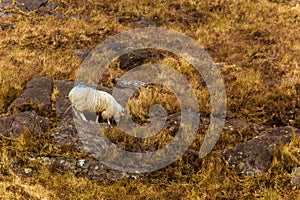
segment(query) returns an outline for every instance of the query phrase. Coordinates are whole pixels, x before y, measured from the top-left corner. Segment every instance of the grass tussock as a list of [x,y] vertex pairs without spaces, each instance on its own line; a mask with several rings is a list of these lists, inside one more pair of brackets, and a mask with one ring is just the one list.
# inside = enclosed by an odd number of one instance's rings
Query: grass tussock
[[[127,0],[115,1],[65,0],[66,8],[63,20],[50,16],[41,16],[34,12],[29,14],[15,10],[16,14],[2,19],[1,23],[15,24],[15,28],[0,31],[0,115],[5,114],[9,105],[22,91],[29,80],[42,75],[48,75],[57,80],[75,80],[82,59],[74,55],[74,49],[86,49],[91,50],[107,38],[121,32],[131,29],[131,23],[144,18],[150,19],[160,26],[181,32],[195,39],[211,56],[215,62],[221,65],[220,71],[225,84],[227,96],[227,119],[238,118],[260,125],[280,126],[291,125],[300,129],[300,112],[291,115],[287,114],[300,108],[299,87],[300,89],[300,15],[295,3],[284,1],[252,0],[224,0],[218,1],[182,0],[174,2],[141,0],[137,1]],[[293,190],[290,182],[292,170],[299,165],[299,137],[294,137],[290,143],[281,147],[275,152],[272,166],[267,173],[254,177],[248,177],[237,175],[220,154],[213,152],[202,160],[197,159],[190,155],[185,155],[170,166],[152,173],[146,178],[136,180],[132,179],[99,182],[80,177],[71,172],[62,173],[31,159],[37,156],[51,156],[55,155],[79,158],[83,156],[67,146],[59,147],[53,144],[49,135],[33,135],[26,130],[17,140],[0,136],[0,194],[3,199],[218,199],[299,199],[300,194],[299,190]],[[180,111],[180,106],[174,95],[168,89],[158,86],[139,89],[131,100],[128,109],[137,123],[146,123],[149,118],[149,108],[155,104],[162,104],[169,115]],[[188,80],[197,98],[202,116],[208,117],[211,111],[210,98],[207,88],[201,77],[188,62],[167,53],[163,59],[152,60],[148,63],[158,63],[172,67]],[[138,140],[121,134],[120,130],[114,129],[109,138],[125,149],[131,150],[139,144],[139,151],[162,147],[172,139],[174,130],[163,129],[162,132],[149,140]],[[127,72],[115,61],[104,74],[100,84],[111,87],[115,84],[112,80]],[[31,178],[20,178],[11,168],[30,168],[35,172]],[[230,147],[220,143],[224,141],[231,146],[237,144],[239,140],[232,136],[224,136],[217,145],[217,149]],[[204,136],[200,130],[196,140],[191,148],[198,149]],[[82,18],[69,16],[87,16]]]

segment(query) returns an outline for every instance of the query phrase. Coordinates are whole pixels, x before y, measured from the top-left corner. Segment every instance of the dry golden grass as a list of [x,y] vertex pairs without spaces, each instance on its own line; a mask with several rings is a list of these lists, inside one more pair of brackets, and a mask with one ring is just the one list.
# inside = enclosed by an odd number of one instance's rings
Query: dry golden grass
[[[280,2],[264,0],[221,0],[205,1],[181,0],[176,2],[140,0],[139,1],[125,0],[118,1],[64,0],[68,7],[65,15],[87,15],[88,19],[44,17],[34,13],[28,14],[18,12],[10,17],[1,19],[1,23],[13,23],[17,28],[0,31],[0,113],[4,114],[8,106],[22,91],[28,81],[34,77],[45,75],[51,76],[56,80],[74,80],[82,60],[73,54],[73,49],[92,49],[105,39],[123,31],[131,29],[130,23],[141,18],[148,18],[165,28],[176,30],[193,38],[203,46],[217,63],[221,63],[225,66],[220,70],[225,83],[228,102],[227,110],[228,118],[236,118],[259,124],[278,125],[290,125],[287,112],[300,107],[299,89],[300,79],[300,12],[294,3]],[[19,139],[0,138],[1,153],[0,166],[0,199],[299,199],[300,190],[293,190],[290,181],[292,169],[299,166],[299,138],[295,138],[287,145],[280,148],[275,152],[272,166],[267,173],[254,177],[247,177],[236,174],[218,153],[212,153],[200,161],[187,155],[164,169],[153,173],[148,177],[140,180],[129,179],[99,182],[77,177],[72,173],[59,173],[29,159],[30,154],[40,155],[57,155],[73,157],[79,156],[70,149],[62,149],[52,144],[49,135],[39,135],[33,136],[26,131]],[[174,102],[174,96],[167,91],[161,92],[156,87],[140,89],[138,98],[131,99],[130,109],[137,120],[146,120],[148,116],[148,108],[155,103],[163,103],[170,113],[178,111],[178,105],[170,102]],[[201,79],[190,65],[180,58],[169,56],[158,62],[174,68],[188,79],[196,94],[203,116],[210,116],[209,94]],[[11,171],[11,166],[28,166],[40,169],[30,178],[20,178]],[[102,84],[113,87],[112,79],[125,72],[115,62],[107,71]],[[164,132],[152,140],[142,142],[143,148],[153,145],[162,146],[170,139],[169,133]],[[117,129],[111,137],[112,140],[123,142]],[[300,129],[300,116],[297,115],[292,125]],[[200,134],[192,146],[196,148],[204,135]],[[130,149],[133,139],[129,138],[123,147]],[[218,143],[216,149],[229,146]],[[227,143],[235,144],[239,142],[234,140]],[[243,139],[253,138],[254,134]]]

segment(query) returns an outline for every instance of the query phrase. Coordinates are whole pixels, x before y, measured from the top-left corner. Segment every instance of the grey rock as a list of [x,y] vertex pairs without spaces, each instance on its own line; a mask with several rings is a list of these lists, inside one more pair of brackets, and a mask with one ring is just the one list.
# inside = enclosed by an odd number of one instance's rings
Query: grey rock
[[42,6],[46,5],[48,1],[49,0],[16,0],[16,6],[20,8],[22,11],[27,12],[31,12],[38,9]]
[[249,123],[247,121],[238,119],[230,119],[225,122],[224,129],[226,131],[232,133],[244,134],[249,132],[251,129]]
[[[0,24],[1,29],[4,30],[12,29],[16,27],[16,25],[14,24]],[[1,12],[1,11],[0,10],[0,12]],[[0,13],[0,15],[1,15],[1,14]]]
[[262,135],[256,137],[247,142],[238,145],[232,149],[225,151],[224,155],[229,164],[234,167],[237,172],[243,174],[247,175],[252,176],[264,173],[268,170],[271,165],[273,157],[272,154],[273,152],[280,143],[285,143],[289,142],[293,134],[296,134],[300,136],[300,130],[292,127],[287,126],[287,127],[274,128],[270,130],[266,133]]
[[269,86],[273,86],[273,87],[281,84],[285,82],[291,82],[295,79],[293,78],[283,78],[281,79],[275,80],[268,83]]
[[[9,8],[13,6],[13,1],[11,0],[3,0],[1,1],[0,2],[0,17],[3,18],[8,17],[12,15],[12,13],[6,11],[6,8]],[[4,30],[3,27],[2,28],[1,26],[2,30]]]
[[141,28],[154,26],[154,27],[158,26],[155,22],[149,19],[140,19],[140,20],[133,22],[130,24],[132,28]]
[[15,114],[16,112],[23,111],[28,111],[33,109],[37,111],[38,113],[47,114],[51,113],[51,96],[53,88],[53,79],[45,76],[41,77],[35,78],[28,82],[27,86],[24,92],[16,99],[13,102],[9,107],[8,110],[8,114]]
[[68,98],[68,95],[70,91],[74,86],[74,82],[72,81],[58,81],[57,84],[58,94],[56,98],[56,104],[55,102],[56,109],[56,113],[57,117],[61,118],[65,118],[69,116],[72,117],[72,110],[70,107],[71,104]]
[[33,169],[29,168],[19,167],[13,167],[12,170],[15,174],[16,175],[23,178],[27,178],[32,177],[33,173],[34,173]]
[[292,173],[292,177],[291,182],[294,188],[295,189],[299,187],[300,185],[300,167],[296,168],[296,170]]
[[67,172],[75,172],[77,176],[83,177],[87,177],[93,180],[118,180],[130,177],[132,176],[137,177],[142,177],[145,175],[135,174],[129,174],[114,170],[112,170],[107,167],[100,162],[96,160],[90,158],[84,159],[71,158],[61,157],[39,157],[41,158],[36,159],[45,164],[44,162],[45,158],[47,160],[47,164],[51,169],[53,171],[59,171],[64,173]]
[[12,13],[10,13],[6,12],[3,8],[0,7],[0,17],[3,18],[8,17],[12,15]]
[[138,66],[146,63],[152,60],[158,60],[164,58],[164,55],[158,52],[153,52],[146,50],[136,50],[124,55],[123,55],[119,57],[120,63],[120,68],[123,69],[132,69]]
[[1,0],[0,3],[0,7],[9,7],[13,6],[13,0]]
[[51,133],[52,140],[58,145],[68,145],[73,147],[79,151],[83,151],[82,146],[82,142],[79,137],[72,117],[71,119],[70,115],[69,117],[65,117],[62,121],[58,123],[57,127]]
[[48,2],[50,1],[46,2],[47,3],[43,5],[45,6],[40,6],[38,9],[38,13],[42,15],[46,15],[49,14],[56,9],[59,5],[57,2]]
[[63,13],[59,11],[54,13],[51,15],[57,18],[60,19],[64,18],[63,17]]
[[89,53],[91,51],[84,49],[75,49],[74,51],[74,55],[80,57],[84,59]]
[[48,129],[51,123],[47,118],[40,116],[34,111],[31,112],[27,111],[18,114],[1,118],[0,119],[0,134],[1,134],[7,137],[17,137],[26,130],[27,130],[34,134],[41,132],[46,132]]

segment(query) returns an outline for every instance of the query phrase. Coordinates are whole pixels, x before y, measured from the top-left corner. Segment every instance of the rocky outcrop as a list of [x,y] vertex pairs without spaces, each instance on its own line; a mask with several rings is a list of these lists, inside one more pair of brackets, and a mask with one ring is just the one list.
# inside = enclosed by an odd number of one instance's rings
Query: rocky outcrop
[[35,110],[39,113],[46,114],[50,114],[52,109],[51,106],[52,106],[51,97],[53,89],[53,83],[54,85],[53,79],[52,79],[48,77],[44,76],[42,77],[35,78],[28,82],[26,89],[17,99],[16,98],[13,102],[9,107],[8,110],[8,114],[14,114],[18,112],[33,110]]
[[19,7],[22,11],[26,12],[30,12],[38,9],[43,6],[47,4],[48,0],[16,0],[16,4],[18,8]]
[[70,109],[70,102],[68,98],[68,95],[70,91],[74,86],[74,82],[72,81],[58,81],[56,86],[57,86],[58,93],[56,99],[55,105],[56,109],[56,116],[60,118],[63,118],[72,117],[72,109]]
[[36,12],[41,15],[46,16],[51,15],[58,18],[62,18],[63,16],[63,11],[67,9],[67,5],[64,3],[60,1],[54,2],[56,1],[42,0],[14,0],[16,1],[8,0],[4,0],[0,1],[0,17],[9,17],[17,11],[12,12],[10,8],[17,8],[22,12],[28,13],[32,12]]
[[40,132],[46,132],[51,124],[49,119],[46,118],[38,115],[35,111],[27,111],[18,114],[1,118],[0,119],[0,133],[5,136],[8,137],[17,137],[26,130],[33,134],[36,134]]
[[280,144],[289,142],[291,138],[294,134],[300,135],[300,130],[290,127],[281,127],[279,128],[274,128],[270,130],[264,134],[256,137],[247,142],[238,145],[232,149],[225,151],[224,155],[228,163],[239,173],[251,176],[260,174],[264,173],[268,170],[271,165],[273,156],[272,154],[276,147]]

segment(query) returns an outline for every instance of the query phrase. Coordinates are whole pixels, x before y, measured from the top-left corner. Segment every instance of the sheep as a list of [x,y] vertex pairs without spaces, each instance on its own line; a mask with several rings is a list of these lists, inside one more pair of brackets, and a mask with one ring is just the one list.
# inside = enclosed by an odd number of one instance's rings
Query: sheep
[[81,118],[86,121],[87,121],[85,116],[83,112],[87,112],[96,113],[96,122],[98,122],[99,116],[100,113],[102,117],[102,119],[107,120],[109,125],[110,125],[110,121],[108,121],[112,118],[117,121],[120,119],[121,115],[123,115],[124,109],[114,98],[113,96],[106,92],[102,91],[80,84],[79,84],[73,88],[69,93],[69,98],[73,107],[78,113]]

